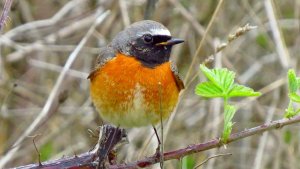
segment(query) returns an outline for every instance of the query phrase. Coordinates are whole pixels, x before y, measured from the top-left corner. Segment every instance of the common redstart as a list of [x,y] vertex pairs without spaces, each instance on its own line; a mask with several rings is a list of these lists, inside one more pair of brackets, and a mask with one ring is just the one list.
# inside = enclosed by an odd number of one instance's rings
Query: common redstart
[[132,24],[127,28],[117,34],[109,45],[102,48],[94,70],[89,74],[90,84],[90,92],[93,103],[103,119],[108,122],[112,123],[117,126],[126,127],[136,127],[150,125],[154,125],[162,119],[167,119],[177,104],[179,92],[185,87],[179,76],[176,66],[170,60],[170,55],[173,45],[184,42],[183,40],[172,37],[170,31],[163,25],[155,21],[148,20],[144,20]]

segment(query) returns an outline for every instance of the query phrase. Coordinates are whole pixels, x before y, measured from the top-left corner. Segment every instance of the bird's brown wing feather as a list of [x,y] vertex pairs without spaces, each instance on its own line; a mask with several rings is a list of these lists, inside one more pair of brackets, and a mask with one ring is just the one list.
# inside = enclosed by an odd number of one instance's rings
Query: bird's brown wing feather
[[179,91],[183,89],[184,89],[184,84],[181,77],[180,76],[176,65],[172,62],[171,61],[170,67],[171,65],[171,70],[173,73],[174,77],[176,81],[176,84],[179,90]]
[[89,73],[88,79],[92,79],[99,68],[100,68],[104,65],[109,61],[114,58],[116,54],[115,53],[115,52],[111,46],[107,46],[102,48],[101,47],[100,52],[96,61],[95,67],[94,67],[93,71],[91,71],[90,75]]

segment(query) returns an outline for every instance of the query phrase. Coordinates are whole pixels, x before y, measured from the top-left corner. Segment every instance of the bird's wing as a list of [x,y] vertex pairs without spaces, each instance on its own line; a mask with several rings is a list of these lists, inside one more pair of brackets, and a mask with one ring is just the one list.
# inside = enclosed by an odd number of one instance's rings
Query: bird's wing
[[115,57],[115,52],[112,48],[111,46],[107,46],[102,48],[101,47],[99,55],[96,61],[96,64],[92,72],[89,74],[88,79],[89,79],[93,78],[98,69],[102,67],[104,65],[109,61]]
[[181,77],[180,76],[176,65],[172,62],[171,61],[170,67],[171,65],[171,70],[173,73],[174,77],[176,81],[176,84],[179,90],[179,91],[183,89],[184,89],[184,84]]

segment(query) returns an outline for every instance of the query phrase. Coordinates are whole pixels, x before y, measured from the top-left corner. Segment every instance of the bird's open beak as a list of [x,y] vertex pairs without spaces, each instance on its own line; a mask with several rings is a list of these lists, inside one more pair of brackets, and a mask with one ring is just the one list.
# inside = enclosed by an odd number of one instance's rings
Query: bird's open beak
[[164,42],[157,43],[156,46],[166,46],[175,45],[181,43],[185,42],[183,41],[185,40],[174,38],[173,38],[169,40]]

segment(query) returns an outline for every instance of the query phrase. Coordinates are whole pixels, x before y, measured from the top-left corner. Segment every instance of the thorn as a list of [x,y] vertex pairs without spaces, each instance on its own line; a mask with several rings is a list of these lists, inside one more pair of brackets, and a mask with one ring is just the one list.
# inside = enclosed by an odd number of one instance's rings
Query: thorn
[[79,158],[78,157],[76,153],[73,148],[72,146],[72,150],[75,158]]

